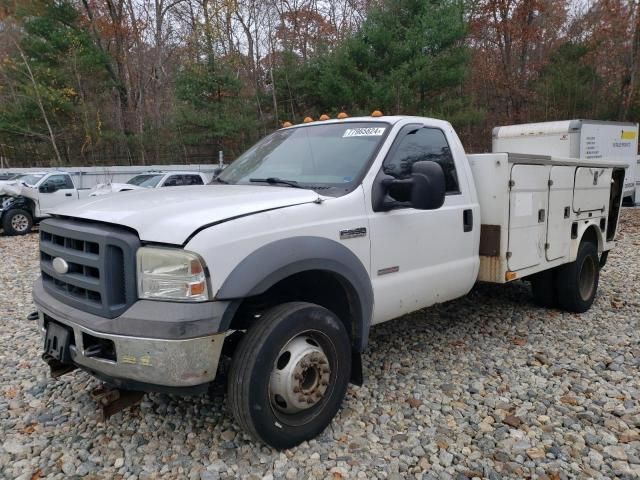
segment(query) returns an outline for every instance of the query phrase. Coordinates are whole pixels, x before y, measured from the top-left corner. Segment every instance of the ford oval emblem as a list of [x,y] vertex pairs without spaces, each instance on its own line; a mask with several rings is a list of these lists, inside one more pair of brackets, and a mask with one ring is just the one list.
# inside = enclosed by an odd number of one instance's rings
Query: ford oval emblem
[[69,268],[67,261],[62,258],[58,257],[57,257],[53,259],[52,264],[53,268],[57,273],[61,274],[65,274],[68,272]]

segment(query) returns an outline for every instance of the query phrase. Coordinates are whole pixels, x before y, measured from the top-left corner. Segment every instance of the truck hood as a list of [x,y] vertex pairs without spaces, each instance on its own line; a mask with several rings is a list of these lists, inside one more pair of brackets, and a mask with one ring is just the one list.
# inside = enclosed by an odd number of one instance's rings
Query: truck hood
[[24,183],[16,181],[5,181],[0,183],[0,197],[5,196],[9,196],[14,197],[23,196],[28,197],[33,199],[37,199],[37,189]]
[[195,231],[203,227],[238,217],[275,209],[317,201],[320,197],[315,191],[285,187],[263,186],[219,185],[160,188],[126,192],[120,195],[108,195],[91,197],[87,200],[74,201],[52,210],[51,214],[104,222],[129,227],[137,231],[141,240],[173,244],[184,244]]

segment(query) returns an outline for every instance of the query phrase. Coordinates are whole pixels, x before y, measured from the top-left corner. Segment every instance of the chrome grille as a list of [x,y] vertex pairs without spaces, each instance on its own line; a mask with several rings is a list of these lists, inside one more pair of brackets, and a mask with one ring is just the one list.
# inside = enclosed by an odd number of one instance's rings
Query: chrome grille
[[[124,312],[136,299],[135,270],[135,253],[140,244],[137,236],[127,230],[104,224],[54,218],[43,221],[40,226],[40,261],[44,288],[57,299],[71,306],[102,317],[113,318]],[[64,260],[68,271],[61,273],[54,268],[53,261],[56,257]]]

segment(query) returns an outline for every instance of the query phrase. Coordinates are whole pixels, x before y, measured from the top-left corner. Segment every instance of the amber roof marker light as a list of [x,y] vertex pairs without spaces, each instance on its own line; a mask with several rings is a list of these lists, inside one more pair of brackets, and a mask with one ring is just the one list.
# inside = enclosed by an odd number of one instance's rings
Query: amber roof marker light
[[330,117],[326,114],[322,114],[319,118],[320,121],[325,121],[330,119]]
[[303,123],[310,123],[314,121],[312,117],[305,117],[303,121]]
[[383,113],[379,110],[374,110],[371,114],[370,116],[373,117],[382,117],[383,115]]
[[345,112],[340,112],[337,116],[336,118],[339,119],[344,119],[348,118],[348,114]]
[[292,123],[288,121],[284,121],[282,124],[282,128],[287,128],[292,126]]

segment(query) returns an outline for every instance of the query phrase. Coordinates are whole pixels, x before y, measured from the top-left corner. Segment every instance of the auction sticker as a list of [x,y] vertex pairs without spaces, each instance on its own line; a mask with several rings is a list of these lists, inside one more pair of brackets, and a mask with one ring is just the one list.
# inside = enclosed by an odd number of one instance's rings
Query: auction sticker
[[374,136],[382,136],[386,129],[387,128],[381,127],[365,127],[361,128],[348,129],[343,133],[343,138],[351,137]]

